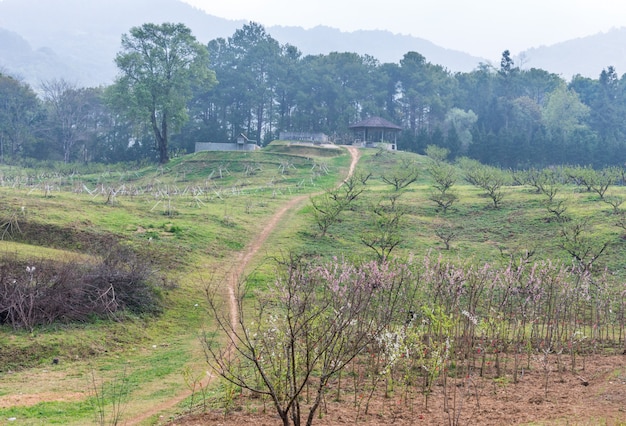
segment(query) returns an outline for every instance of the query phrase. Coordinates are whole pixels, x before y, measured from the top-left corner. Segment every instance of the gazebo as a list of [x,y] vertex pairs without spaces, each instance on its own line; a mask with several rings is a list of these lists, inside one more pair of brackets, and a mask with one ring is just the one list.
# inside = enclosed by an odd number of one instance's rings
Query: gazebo
[[371,117],[349,126],[355,136],[355,140],[360,139],[366,144],[388,143],[390,144],[392,151],[396,149],[397,134],[402,130],[402,128],[380,117]]

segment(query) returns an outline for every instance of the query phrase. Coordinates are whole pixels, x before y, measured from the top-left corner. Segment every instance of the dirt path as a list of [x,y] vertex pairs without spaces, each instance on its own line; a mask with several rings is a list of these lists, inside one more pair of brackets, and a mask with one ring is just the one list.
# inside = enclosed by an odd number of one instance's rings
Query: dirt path
[[[238,266],[232,270],[228,277],[228,294],[230,314],[232,324],[237,324],[239,320],[238,313],[236,295],[236,290],[239,280],[245,273],[246,268],[270,235],[281,221],[286,212],[295,208],[309,198],[311,194],[296,197],[285,204],[275,213],[265,225],[262,231],[239,255],[235,264]],[[126,425],[137,425],[153,416],[172,408],[191,395],[191,391],[187,391],[176,396],[153,407],[148,411],[138,414],[131,419],[126,421]],[[347,148],[351,156],[351,162],[348,173],[342,184],[353,175],[360,156],[359,150],[355,147],[349,146]],[[209,373],[206,378],[202,381],[202,387],[207,386],[216,377]]]
[[[312,195],[302,195],[291,200],[280,208],[269,220],[260,234],[238,257],[236,264],[238,265],[231,274],[229,278],[228,284],[229,306],[232,324],[237,324],[239,320],[235,292],[239,279],[244,276],[245,270],[250,262],[282,219],[286,212],[293,209]],[[353,175],[360,156],[358,149],[349,145],[347,148],[352,158],[348,173],[342,184]]]

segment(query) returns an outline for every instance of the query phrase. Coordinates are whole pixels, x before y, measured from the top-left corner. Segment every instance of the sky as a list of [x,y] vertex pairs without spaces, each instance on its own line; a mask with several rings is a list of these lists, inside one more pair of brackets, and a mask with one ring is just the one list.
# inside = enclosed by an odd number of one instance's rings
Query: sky
[[182,0],[187,3],[197,7],[212,15],[233,20],[253,21],[268,27],[277,25],[310,28],[321,25],[337,28],[344,31],[379,29],[426,39],[442,47],[462,51],[487,59],[499,60],[503,51],[508,49],[514,55],[533,47],[547,46],[563,41],[595,34],[626,26],[626,1],[622,0],[306,0]]

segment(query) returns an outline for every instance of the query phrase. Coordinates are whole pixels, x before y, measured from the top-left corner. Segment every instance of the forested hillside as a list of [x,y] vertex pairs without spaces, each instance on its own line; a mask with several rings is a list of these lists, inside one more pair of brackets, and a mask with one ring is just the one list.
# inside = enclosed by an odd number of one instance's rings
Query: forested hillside
[[[184,98],[189,100],[180,109],[170,127],[169,152],[192,152],[196,141],[227,142],[243,133],[263,144],[278,138],[281,131],[323,132],[339,143],[352,142],[349,125],[370,116],[380,116],[403,127],[398,143],[399,149],[422,153],[429,144],[447,148],[453,158],[465,156],[490,164],[508,168],[540,167],[561,164],[604,166],[625,164],[626,160],[624,114],[626,110],[626,79],[610,66],[598,72],[598,78],[576,76],[570,81],[541,69],[520,69],[508,51],[503,52],[500,66],[482,65],[468,73],[452,73],[441,66],[429,63],[420,52],[407,52],[398,63],[382,63],[367,55],[339,52],[322,55],[303,55],[297,46],[279,43],[260,25],[251,23],[239,29],[230,37],[214,39],[202,47],[208,51],[209,71],[215,74],[217,82],[192,84]],[[128,114],[135,106],[130,96],[125,96],[119,81],[109,87],[85,88],[64,80],[45,81],[40,91],[7,75],[0,75],[0,161],[16,164],[36,160],[103,162],[154,160],[159,158],[154,141],[154,127],[142,114]]]

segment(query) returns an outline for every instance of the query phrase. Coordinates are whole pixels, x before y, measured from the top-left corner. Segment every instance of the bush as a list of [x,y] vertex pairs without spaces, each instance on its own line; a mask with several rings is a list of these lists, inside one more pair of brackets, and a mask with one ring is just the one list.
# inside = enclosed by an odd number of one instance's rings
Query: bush
[[128,249],[119,246],[113,248],[97,261],[87,262],[78,258],[63,262],[47,260],[40,260],[36,262],[26,262],[8,254],[2,258],[0,266],[0,324],[6,324],[16,328],[28,328],[32,330],[35,326],[50,324],[56,322],[83,322],[95,318],[115,318],[120,312],[127,311],[135,313],[156,313],[160,310],[159,291],[153,283],[154,273],[149,269],[147,261],[141,259]]

